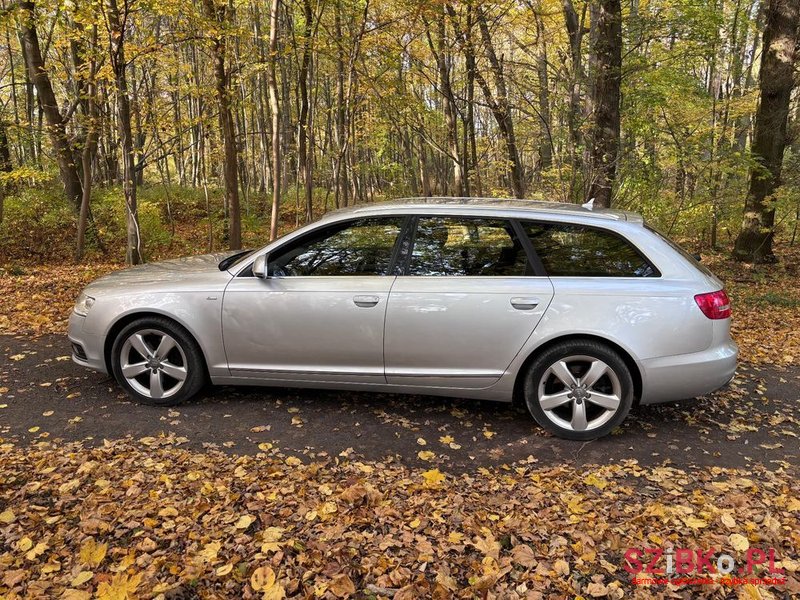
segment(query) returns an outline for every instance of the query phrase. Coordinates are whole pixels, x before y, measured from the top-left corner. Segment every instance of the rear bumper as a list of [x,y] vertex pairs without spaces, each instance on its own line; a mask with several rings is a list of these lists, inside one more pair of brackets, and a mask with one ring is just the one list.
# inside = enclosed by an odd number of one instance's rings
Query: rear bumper
[[85,331],[83,326],[86,318],[73,312],[70,316],[68,330],[68,338],[72,346],[72,360],[77,364],[107,374],[105,359],[103,354],[104,344],[104,339],[100,336],[88,334]]
[[737,344],[730,339],[701,352],[649,359],[640,362],[643,376],[643,391],[640,404],[653,404],[688,399],[703,395],[723,387],[730,382],[736,371],[738,352]]

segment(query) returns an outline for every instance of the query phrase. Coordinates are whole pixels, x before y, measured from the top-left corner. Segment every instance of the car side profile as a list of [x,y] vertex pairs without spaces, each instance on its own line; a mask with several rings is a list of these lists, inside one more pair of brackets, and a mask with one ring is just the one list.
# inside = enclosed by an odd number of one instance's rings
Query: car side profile
[[652,404],[696,397],[722,387],[734,376],[738,350],[730,335],[731,307],[721,282],[696,260],[630,212],[586,208],[576,205],[515,200],[424,198],[358,206],[339,210],[260,249],[246,253],[200,256],[135,267],[105,276],[86,287],[70,317],[69,334],[75,363],[112,375],[136,401],[162,406],[182,402],[197,394],[205,384],[263,385],[453,396],[509,402],[520,398],[541,427],[567,439],[586,440],[603,436],[622,423],[634,403]]

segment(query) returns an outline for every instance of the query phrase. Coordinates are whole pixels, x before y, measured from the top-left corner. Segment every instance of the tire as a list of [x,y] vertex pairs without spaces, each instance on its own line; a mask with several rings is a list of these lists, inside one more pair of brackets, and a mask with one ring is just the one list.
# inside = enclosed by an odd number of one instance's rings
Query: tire
[[135,401],[144,404],[160,406],[172,406],[190,399],[202,389],[207,379],[204,357],[198,344],[184,328],[173,321],[163,317],[144,317],[134,321],[123,328],[114,341],[111,353],[111,366],[115,379]]
[[530,413],[540,426],[561,438],[581,441],[590,440],[605,436],[622,423],[628,414],[633,402],[633,381],[630,371],[619,353],[604,344],[590,340],[569,340],[557,344],[544,351],[530,366],[525,376],[524,394],[525,402]]

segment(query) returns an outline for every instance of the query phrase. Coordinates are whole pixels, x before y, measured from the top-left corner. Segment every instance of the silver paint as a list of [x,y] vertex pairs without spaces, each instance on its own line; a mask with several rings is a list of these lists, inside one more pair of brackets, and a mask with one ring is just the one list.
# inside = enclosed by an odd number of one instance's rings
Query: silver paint
[[[164,315],[182,324],[200,344],[213,384],[271,385],[431,394],[510,401],[519,375],[540,347],[567,336],[588,336],[608,341],[626,354],[635,365],[641,380],[641,404],[664,402],[703,395],[727,383],[736,369],[737,347],[730,337],[730,320],[709,321],[694,303],[693,295],[722,289],[722,282],[700,270],[642,224],[641,216],[623,211],[589,210],[576,205],[485,199],[421,199],[353,207],[337,211],[266,246],[224,272],[216,264],[229,253],[167,261],[119,271],[96,280],[83,291],[96,299],[85,317],[72,313],[69,324],[69,339],[83,346],[88,359],[75,362],[106,373],[111,331],[123,321],[144,314]],[[640,249],[662,274],[656,278],[554,277],[300,277],[272,278],[236,277],[252,266],[254,260],[319,227],[366,216],[415,215],[469,215],[591,225],[619,233]]]

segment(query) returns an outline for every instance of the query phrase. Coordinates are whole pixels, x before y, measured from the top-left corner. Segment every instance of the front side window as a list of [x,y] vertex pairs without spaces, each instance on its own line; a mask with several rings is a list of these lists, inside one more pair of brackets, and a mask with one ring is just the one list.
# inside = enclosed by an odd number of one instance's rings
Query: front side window
[[572,224],[552,224],[528,222],[522,222],[523,228],[530,239],[549,276],[616,277],[654,277],[659,275],[656,269],[628,242],[618,235],[608,231]]
[[420,217],[417,224],[408,272],[411,276],[522,276],[531,274],[526,252],[515,234],[510,222],[502,219],[489,219],[461,217]]
[[395,245],[403,225],[404,217],[378,217],[362,219],[332,226],[319,233],[304,237],[296,242],[291,242],[287,248],[279,250],[279,254],[270,260],[270,270],[273,275],[281,277],[304,276],[379,276],[388,274]]

